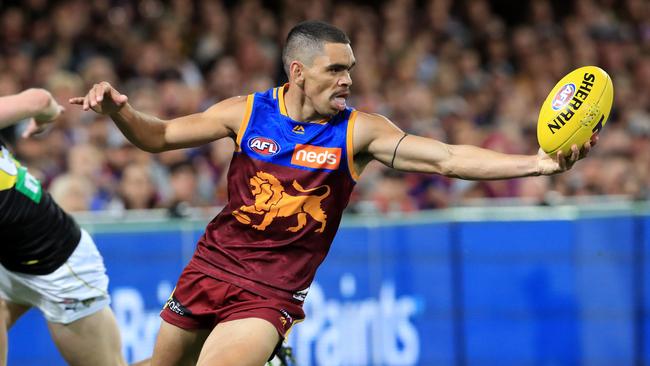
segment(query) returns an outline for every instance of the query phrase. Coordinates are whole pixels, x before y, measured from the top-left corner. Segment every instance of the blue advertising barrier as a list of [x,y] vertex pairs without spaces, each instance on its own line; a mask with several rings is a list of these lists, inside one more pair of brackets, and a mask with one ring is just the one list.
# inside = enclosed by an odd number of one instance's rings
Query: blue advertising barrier
[[[517,209],[461,209],[396,219],[346,218],[323,265],[318,272],[305,304],[307,319],[295,327],[289,338],[300,366],[397,365],[621,365],[647,364],[650,359],[648,308],[650,291],[647,254],[650,250],[650,216],[646,209],[560,210],[553,208],[525,208]],[[112,306],[121,330],[124,353],[130,363],[150,356],[160,322],[158,314],[204,228],[201,222],[168,221],[161,224],[139,223],[100,224],[85,223],[103,255],[110,279]],[[56,351],[40,313],[32,310],[19,321],[10,332],[9,365],[65,365]]]

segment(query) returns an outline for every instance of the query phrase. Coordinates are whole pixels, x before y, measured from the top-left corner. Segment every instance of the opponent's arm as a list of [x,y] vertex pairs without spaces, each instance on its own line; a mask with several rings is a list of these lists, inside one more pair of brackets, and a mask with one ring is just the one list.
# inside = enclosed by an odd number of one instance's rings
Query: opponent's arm
[[128,140],[141,149],[152,153],[181,148],[197,146],[228,136],[235,137],[246,110],[246,97],[235,97],[219,102],[204,112],[180,117],[169,120],[164,120],[138,111],[129,104],[127,96],[120,93],[107,82],[102,82],[94,86],[85,97],[70,98],[70,103],[80,105],[85,110],[91,109],[100,114],[109,115]]
[[0,128],[7,127],[27,118],[32,118],[24,134],[25,138],[39,132],[49,123],[58,117],[63,111],[63,107],[61,107],[47,90],[38,88],[31,88],[17,94],[0,97]]
[[441,174],[446,176],[474,180],[502,179],[529,176],[553,174],[570,169],[575,162],[586,155],[592,146],[587,142],[581,151],[574,145],[571,156],[565,157],[560,153],[552,158],[541,151],[536,155],[519,155],[505,154],[471,145],[449,145],[433,139],[412,135],[407,135],[391,122],[383,116],[360,113],[357,119],[357,125],[355,129],[355,144],[359,143],[359,151],[364,153],[390,167],[404,171]]

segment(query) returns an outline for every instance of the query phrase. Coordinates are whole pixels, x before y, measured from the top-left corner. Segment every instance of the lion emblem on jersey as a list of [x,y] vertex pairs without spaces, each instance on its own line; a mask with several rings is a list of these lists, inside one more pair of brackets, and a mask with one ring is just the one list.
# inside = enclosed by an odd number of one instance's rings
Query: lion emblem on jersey
[[251,219],[245,213],[264,215],[260,223],[251,227],[260,230],[265,230],[273,221],[277,217],[284,217],[297,216],[297,225],[287,229],[287,231],[296,232],[307,224],[307,214],[322,225],[314,232],[322,233],[325,229],[327,216],[321,207],[321,201],[330,195],[330,186],[324,185],[308,189],[304,189],[297,181],[293,181],[292,187],[301,193],[310,193],[324,188],[325,192],[320,195],[298,195],[294,196],[287,193],[279,180],[271,174],[261,171],[249,180],[255,202],[251,205],[242,207],[231,214],[240,222],[246,224],[251,224]]

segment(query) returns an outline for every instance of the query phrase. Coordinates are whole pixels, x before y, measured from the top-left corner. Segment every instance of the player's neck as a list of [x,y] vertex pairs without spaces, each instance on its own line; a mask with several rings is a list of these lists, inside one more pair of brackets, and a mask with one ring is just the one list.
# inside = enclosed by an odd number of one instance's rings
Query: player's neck
[[330,118],[332,116],[326,116],[318,113],[314,108],[311,102],[299,88],[295,86],[292,88],[285,84],[284,97],[285,106],[288,116],[293,120],[301,122],[311,122],[322,123],[322,121]]

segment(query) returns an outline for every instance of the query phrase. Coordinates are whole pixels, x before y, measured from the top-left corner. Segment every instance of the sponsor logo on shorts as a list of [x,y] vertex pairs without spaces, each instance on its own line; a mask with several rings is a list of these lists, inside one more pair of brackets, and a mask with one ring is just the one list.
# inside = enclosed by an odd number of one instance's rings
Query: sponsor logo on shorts
[[333,170],[338,168],[341,160],[341,148],[327,147],[323,147],[311,145],[296,144],[293,154],[291,163],[295,165],[319,169],[328,169]]
[[166,303],[166,307],[170,309],[173,312],[179,315],[183,316],[187,315],[191,315],[192,313],[186,308],[173,296],[168,299]]
[[293,294],[293,298],[299,301],[304,301],[309,291],[309,286],[308,288],[301,290],[297,291]]
[[82,300],[70,298],[63,299],[61,302],[64,307],[64,310],[69,311],[77,311],[89,307],[98,299],[94,297]]
[[249,148],[253,151],[261,155],[267,156],[271,156],[275,155],[280,152],[280,145],[272,139],[264,137],[254,137],[248,140],[248,144]]
[[572,98],[576,92],[576,88],[574,84],[570,83],[563,86],[556,94],[552,102],[552,109],[556,111],[562,109]]
[[290,327],[294,321],[291,315],[284,309],[280,309],[280,313],[283,315],[280,318],[281,323],[282,321],[282,325],[286,327],[288,322],[288,326]]

